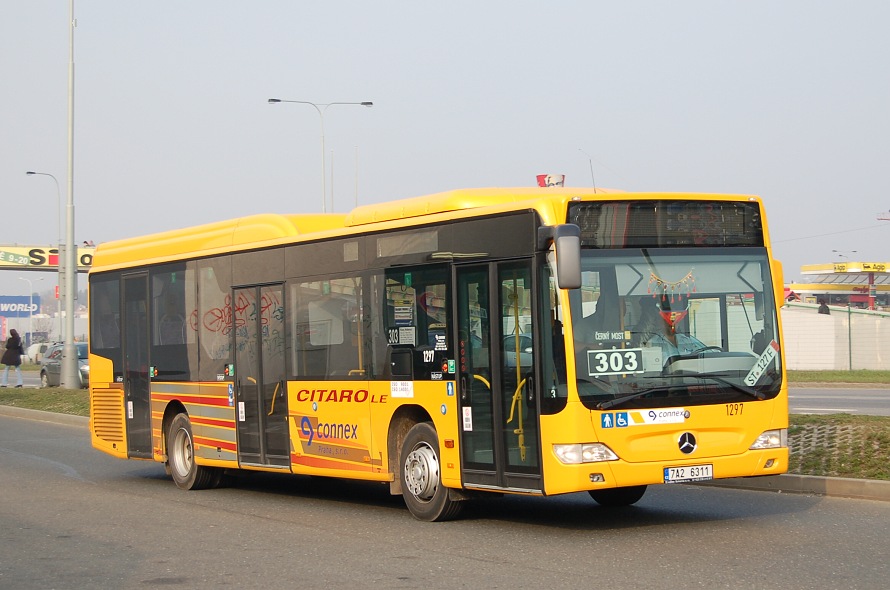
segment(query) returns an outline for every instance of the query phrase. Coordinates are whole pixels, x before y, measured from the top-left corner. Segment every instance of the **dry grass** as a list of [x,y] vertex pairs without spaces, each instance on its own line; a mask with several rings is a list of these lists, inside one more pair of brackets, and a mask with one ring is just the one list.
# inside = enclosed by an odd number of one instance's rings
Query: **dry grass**
[[868,479],[890,480],[890,417],[866,416],[857,416],[846,414],[826,415],[791,415],[789,431],[790,461],[789,472],[798,474]]
[[0,404],[16,407],[83,416],[89,416],[89,397],[88,390],[72,390],[60,388],[47,388],[43,389],[25,388],[0,388]]
[[885,384],[890,383],[890,371],[861,370],[845,371],[836,370],[834,371],[788,371],[788,379],[790,384],[799,383],[836,383]]

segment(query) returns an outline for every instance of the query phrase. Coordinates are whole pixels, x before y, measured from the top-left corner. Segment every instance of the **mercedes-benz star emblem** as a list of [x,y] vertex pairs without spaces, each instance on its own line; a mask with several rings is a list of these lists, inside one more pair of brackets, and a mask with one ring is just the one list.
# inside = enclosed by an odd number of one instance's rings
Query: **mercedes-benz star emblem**
[[693,452],[697,447],[695,436],[691,433],[685,431],[679,438],[678,443],[680,451],[685,454],[689,454]]

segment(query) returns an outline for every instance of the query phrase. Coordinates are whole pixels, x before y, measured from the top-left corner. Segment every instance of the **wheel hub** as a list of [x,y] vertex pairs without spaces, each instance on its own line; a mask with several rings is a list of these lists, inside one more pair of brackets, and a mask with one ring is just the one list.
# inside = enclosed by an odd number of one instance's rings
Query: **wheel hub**
[[428,445],[421,445],[414,449],[406,458],[404,469],[404,476],[405,484],[412,495],[420,500],[429,501],[434,495],[439,485],[439,464],[435,453]]
[[175,459],[171,462],[173,466],[181,476],[186,476],[190,470],[192,459],[192,444],[190,436],[185,430],[181,429],[176,434],[172,450]]

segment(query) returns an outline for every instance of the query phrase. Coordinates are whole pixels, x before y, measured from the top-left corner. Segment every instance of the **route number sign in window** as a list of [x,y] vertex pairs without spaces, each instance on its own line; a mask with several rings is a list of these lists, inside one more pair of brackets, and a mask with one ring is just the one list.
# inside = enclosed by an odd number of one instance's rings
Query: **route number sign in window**
[[594,350],[588,351],[588,376],[595,377],[609,375],[619,375],[643,372],[643,358],[642,349],[613,349],[609,350]]

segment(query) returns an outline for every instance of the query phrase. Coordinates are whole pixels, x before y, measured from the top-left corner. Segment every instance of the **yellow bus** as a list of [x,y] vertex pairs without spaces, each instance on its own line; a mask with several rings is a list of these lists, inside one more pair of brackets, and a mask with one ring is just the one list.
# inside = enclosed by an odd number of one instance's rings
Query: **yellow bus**
[[489,492],[544,496],[585,491],[600,505],[628,505],[640,500],[648,485],[779,474],[787,470],[787,393],[777,309],[783,300],[782,266],[772,257],[761,200],[747,195],[639,193],[553,187],[461,190],[356,208],[347,215],[260,215],[100,244],[89,275],[91,440],[94,447],[117,457],[163,462],[176,485],[187,490],[219,486],[231,472],[260,471],[368,480],[388,485],[418,520],[454,519],[465,501]]

